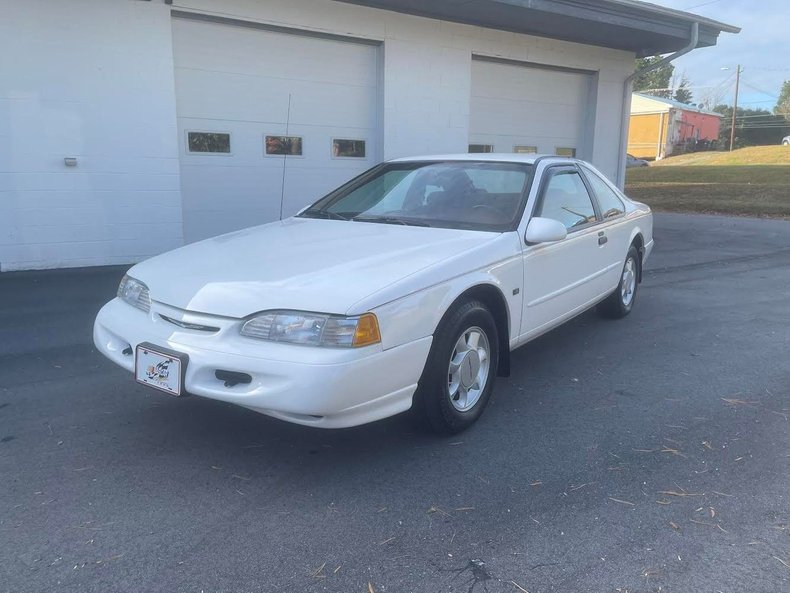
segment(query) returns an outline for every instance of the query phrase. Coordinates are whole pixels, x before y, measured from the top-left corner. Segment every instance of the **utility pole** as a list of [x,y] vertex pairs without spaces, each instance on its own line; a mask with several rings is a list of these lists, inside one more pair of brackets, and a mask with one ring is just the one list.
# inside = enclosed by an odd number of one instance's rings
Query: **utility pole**
[[736,120],[736,116],[738,104],[739,84],[740,75],[741,71],[741,66],[737,64],[734,104],[732,115],[731,128],[730,141],[730,145],[729,149],[731,152],[734,148],[735,132]]

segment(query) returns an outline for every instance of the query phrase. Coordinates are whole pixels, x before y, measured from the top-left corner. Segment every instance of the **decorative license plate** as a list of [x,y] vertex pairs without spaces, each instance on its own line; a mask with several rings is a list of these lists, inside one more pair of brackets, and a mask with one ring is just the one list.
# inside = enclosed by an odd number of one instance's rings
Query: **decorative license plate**
[[183,382],[188,356],[146,343],[137,345],[135,361],[135,377],[138,382],[175,396],[181,396],[183,392]]

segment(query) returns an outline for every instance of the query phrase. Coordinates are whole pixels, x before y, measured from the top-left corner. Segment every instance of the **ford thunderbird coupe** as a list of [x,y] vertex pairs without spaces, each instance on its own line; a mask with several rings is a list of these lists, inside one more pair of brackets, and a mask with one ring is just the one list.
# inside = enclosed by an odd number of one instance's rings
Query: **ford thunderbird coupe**
[[496,377],[510,373],[511,351],[594,306],[604,317],[621,318],[633,310],[644,265],[653,248],[652,214],[646,205],[630,200],[589,163],[564,157],[508,154],[474,154],[399,159],[377,165],[290,218],[191,244],[132,266],[121,282],[116,297],[101,309],[94,324],[94,342],[102,354],[132,373],[137,381],[174,397],[192,394],[236,404],[293,423],[334,429],[364,424],[411,409],[438,433],[457,433],[479,419],[490,399]]

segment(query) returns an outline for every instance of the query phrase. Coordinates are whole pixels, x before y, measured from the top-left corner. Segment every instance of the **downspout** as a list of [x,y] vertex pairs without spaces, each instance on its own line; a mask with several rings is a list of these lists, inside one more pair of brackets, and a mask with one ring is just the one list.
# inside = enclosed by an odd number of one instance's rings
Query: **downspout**
[[699,32],[699,22],[693,22],[691,29],[689,43],[681,49],[665,57],[659,61],[641,70],[634,72],[625,79],[623,86],[623,111],[619,149],[619,159],[617,175],[617,186],[622,189],[625,183],[626,159],[628,136],[628,131],[630,120],[630,108],[633,80],[637,77],[667,64],[679,57],[688,53],[697,47]]

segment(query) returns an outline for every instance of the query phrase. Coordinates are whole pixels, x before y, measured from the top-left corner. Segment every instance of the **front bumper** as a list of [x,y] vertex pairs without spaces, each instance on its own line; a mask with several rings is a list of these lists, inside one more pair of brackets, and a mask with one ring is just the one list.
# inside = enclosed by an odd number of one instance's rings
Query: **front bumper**
[[[134,352],[138,343],[148,342],[189,355],[183,387],[189,393],[236,404],[291,422],[325,428],[340,428],[363,424],[394,415],[409,409],[431,345],[430,336],[385,351],[379,345],[356,349],[322,348],[273,343],[246,338],[238,334],[242,320],[219,317],[185,311],[154,302],[148,314],[115,298],[101,309],[94,324],[94,343],[102,354],[128,371],[134,372]],[[225,386],[225,381],[216,377],[216,370],[249,374],[252,379],[250,383]],[[208,326],[218,331],[209,331],[181,328],[163,319],[161,315],[187,323]]]

